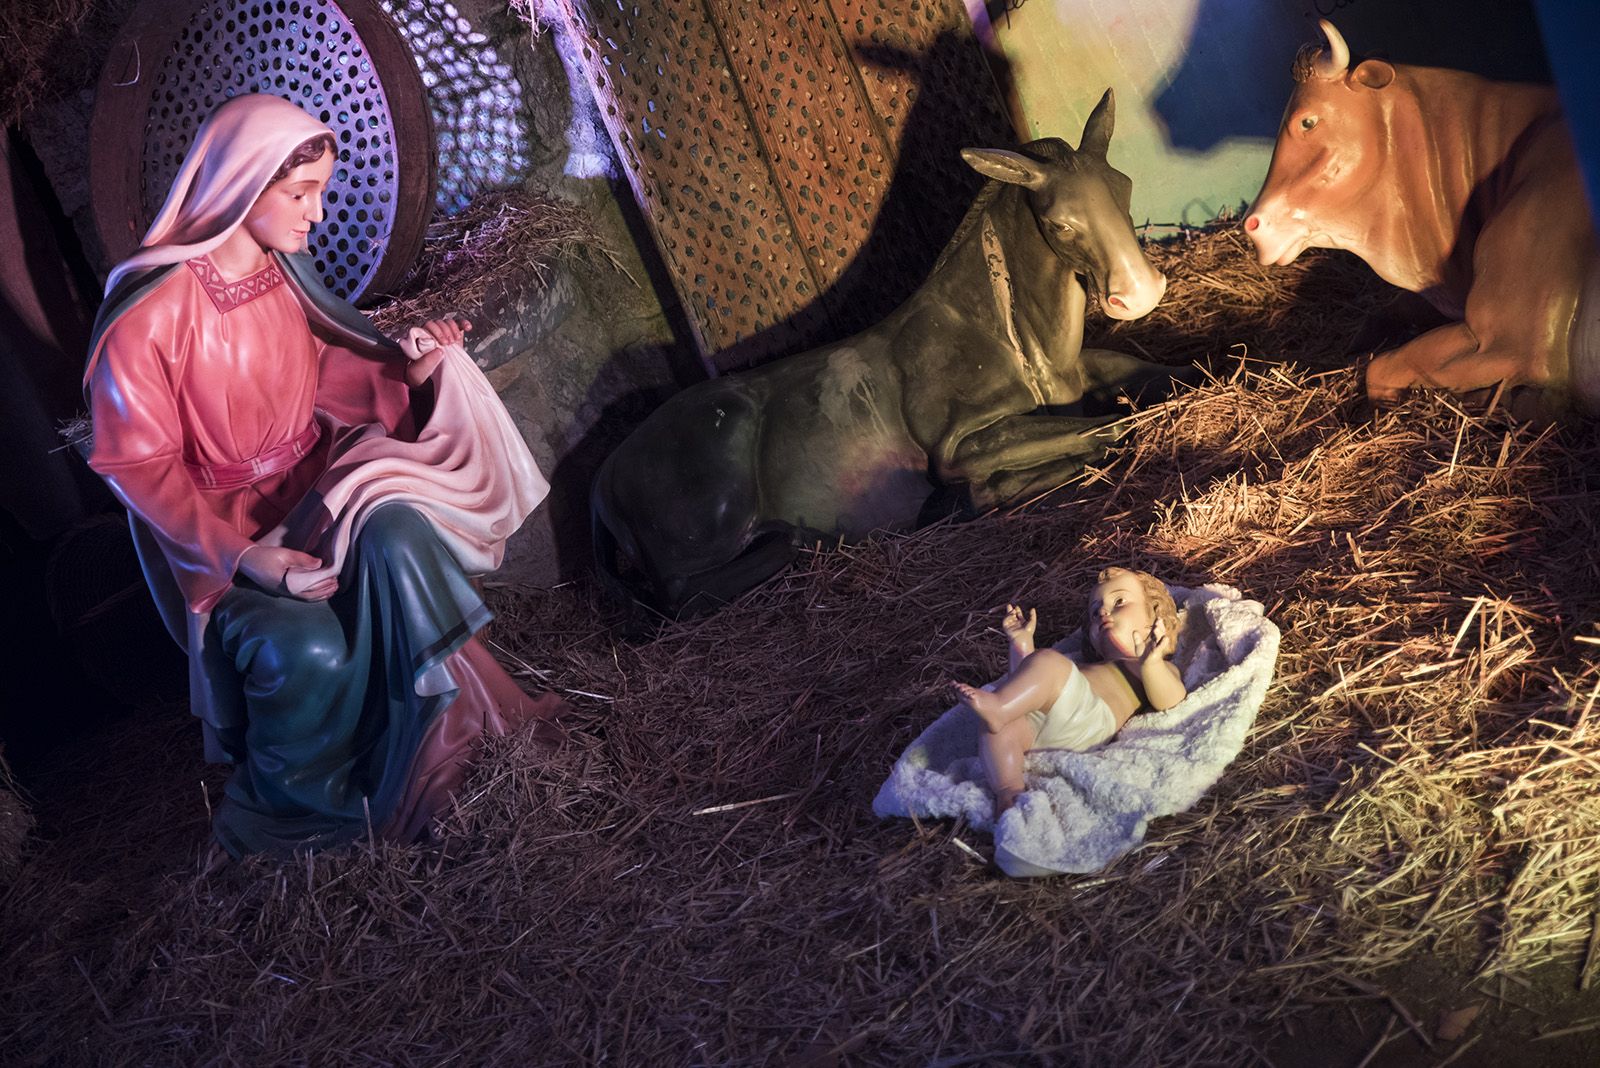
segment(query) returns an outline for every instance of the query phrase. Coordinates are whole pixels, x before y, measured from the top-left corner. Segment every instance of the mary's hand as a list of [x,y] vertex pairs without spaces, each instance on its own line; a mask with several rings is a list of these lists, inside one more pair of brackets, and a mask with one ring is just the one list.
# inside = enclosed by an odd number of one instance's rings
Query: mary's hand
[[291,588],[290,578],[293,573],[314,571],[322,567],[322,561],[316,556],[288,548],[256,544],[246,550],[239,560],[238,571],[262,588],[272,593],[307,601],[321,601],[330,598],[338,589],[337,576],[323,578],[304,589]]
[[431,376],[443,356],[443,348],[452,345],[465,345],[465,334],[473,328],[469,320],[447,317],[428,321],[420,327],[412,327],[399,344],[409,360],[406,372],[407,383],[414,388],[420,386]]

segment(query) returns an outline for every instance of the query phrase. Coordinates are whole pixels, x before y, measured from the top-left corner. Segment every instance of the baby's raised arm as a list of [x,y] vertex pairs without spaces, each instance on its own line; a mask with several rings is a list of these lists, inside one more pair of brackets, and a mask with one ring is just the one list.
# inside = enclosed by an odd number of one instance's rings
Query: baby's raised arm
[[1035,609],[1029,609],[1025,618],[1019,605],[1008,603],[1002,617],[1001,628],[1008,640],[1008,670],[1014,673],[1022,661],[1035,650],[1034,637],[1037,619]]
[[1164,623],[1158,619],[1152,627],[1139,660],[1139,673],[1147,704],[1156,711],[1164,711],[1177,705],[1188,695],[1180,672],[1168,657],[1175,651],[1176,639],[1174,635],[1167,635]]

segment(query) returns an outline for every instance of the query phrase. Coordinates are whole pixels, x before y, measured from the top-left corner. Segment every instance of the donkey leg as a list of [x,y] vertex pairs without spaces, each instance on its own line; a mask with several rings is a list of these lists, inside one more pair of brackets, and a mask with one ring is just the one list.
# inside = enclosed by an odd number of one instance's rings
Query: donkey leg
[[1141,404],[1155,403],[1170,397],[1177,383],[1196,385],[1204,378],[1200,369],[1192,364],[1185,367],[1162,365],[1110,350],[1084,349],[1081,354],[1085,380],[1085,398],[1105,407],[1115,406],[1122,394]]
[[997,471],[1028,468],[1067,456],[1092,457],[1101,453],[1125,432],[1118,415],[1089,417],[1037,414],[1028,414],[1003,418],[964,437],[954,451],[953,468],[969,480],[985,479]]
[[[957,446],[950,470],[966,488],[972,509],[983,510],[1005,504],[1040,481],[1050,481],[1049,489],[1061,484],[1103,454],[1126,430],[1118,424],[1118,417],[1081,417],[1046,415],[1024,415],[1005,418],[967,436]],[[1015,489],[1000,488],[1003,481],[1008,487],[1015,483]],[[996,480],[1002,472],[1011,477]]]
[[744,551],[721,566],[697,573],[674,583],[670,595],[672,613],[679,618],[685,618],[711,611],[729,602],[786,568],[798,554],[799,548],[793,533],[779,530],[757,537]]
[[974,500],[981,498],[989,502],[986,508],[999,508],[1028,501],[1066,485],[1081,475],[1085,467],[1095,458],[1065,457],[1060,460],[1019,471],[1003,471],[996,474],[982,488],[981,493],[973,493]]

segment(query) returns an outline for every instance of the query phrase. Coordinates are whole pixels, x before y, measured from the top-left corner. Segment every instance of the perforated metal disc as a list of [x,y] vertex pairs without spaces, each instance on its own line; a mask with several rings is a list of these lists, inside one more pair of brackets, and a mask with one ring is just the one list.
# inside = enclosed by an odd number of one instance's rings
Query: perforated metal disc
[[[325,197],[326,218],[314,228],[309,247],[326,286],[349,299],[393,283],[416,252],[432,201],[433,147],[421,85],[410,53],[386,13],[368,0],[194,0],[189,4],[145,0],[108,62],[95,117],[99,129],[105,110],[128,112],[142,129],[132,189],[96,179],[96,212],[138,214],[138,232],[157,212],[200,123],[221,103],[236,95],[266,91],[291,101],[334,129],[340,156]],[[111,136],[129,136],[112,126]],[[110,246],[114,258],[126,252]],[[132,194],[134,205],[119,204]]]
[[432,113],[438,150],[437,206],[449,214],[459,213],[480,192],[512,186],[525,178],[529,170],[529,138],[519,84],[510,63],[499,54],[487,34],[475,26],[450,0],[381,0],[412,48]]

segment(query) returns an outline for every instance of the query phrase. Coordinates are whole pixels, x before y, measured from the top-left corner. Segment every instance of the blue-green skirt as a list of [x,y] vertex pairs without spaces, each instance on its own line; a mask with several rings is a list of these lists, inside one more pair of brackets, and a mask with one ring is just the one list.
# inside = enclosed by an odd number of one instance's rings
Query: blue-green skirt
[[210,636],[236,671],[247,711],[243,725],[222,730],[218,738],[236,765],[214,819],[216,837],[233,856],[335,846],[383,828],[406,790],[415,756],[430,726],[456,695],[456,690],[420,697],[416,680],[460,647],[491,618],[487,607],[425,519],[405,505],[389,504],[367,519],[346,559],[337,594],[325,602],[309,602],[272,594],[242,579],[213,609]]

